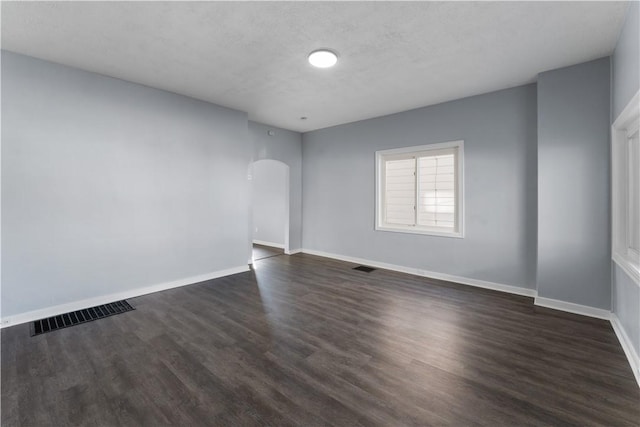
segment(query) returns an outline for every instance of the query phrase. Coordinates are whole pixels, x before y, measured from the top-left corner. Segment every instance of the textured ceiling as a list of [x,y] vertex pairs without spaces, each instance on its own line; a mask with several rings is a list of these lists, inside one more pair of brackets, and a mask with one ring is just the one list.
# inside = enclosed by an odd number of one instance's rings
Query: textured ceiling
[[[539,72],[583,62],[611,54],[624,19],[626,2],[173,2],[2,2],[2,48],[20,53],[194,97],[247,112],[250,119],[300,132],[383,115],[532,82]],[[339,64],[331,69],[315,69],[308,64],[306,54],[320,47],[330,47],[340,54]]]

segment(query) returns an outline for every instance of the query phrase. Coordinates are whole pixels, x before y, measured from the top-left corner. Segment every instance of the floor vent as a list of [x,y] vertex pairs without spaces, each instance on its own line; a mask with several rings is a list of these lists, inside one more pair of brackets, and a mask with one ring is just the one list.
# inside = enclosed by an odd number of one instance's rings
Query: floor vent
[[31,327],[31,336],[34,336],[80,324],[126,312],[135,309],[125,300],[123,300],[98,306],[80,310],[43,319],[32,322]]
[[364,272],[369,273],[376,270],[376,268],[369,267],[360,265],[360,266],[355,267],[352,269]]

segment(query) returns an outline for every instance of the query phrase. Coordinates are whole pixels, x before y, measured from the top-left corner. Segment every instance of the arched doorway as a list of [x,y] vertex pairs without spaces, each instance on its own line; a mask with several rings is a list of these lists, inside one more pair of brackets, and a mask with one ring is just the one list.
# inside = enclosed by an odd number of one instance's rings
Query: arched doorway
[[252,246],[257,245],[265,249],[261,252],[268,252],[273,247],[272,253],[289,253],[289,166],[282,162],[270,159],[258,160],[252,164],[251,180],[252,186],[252,221],[251,234]]

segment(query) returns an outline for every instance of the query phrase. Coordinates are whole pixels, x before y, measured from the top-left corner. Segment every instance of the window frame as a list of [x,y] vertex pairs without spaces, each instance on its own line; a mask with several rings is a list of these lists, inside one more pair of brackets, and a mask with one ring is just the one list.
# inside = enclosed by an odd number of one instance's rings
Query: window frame
[[[631,186],[627,186],[627,191],[626,221],[627,233],[627,239],[626,244],[627,254],[634,259],[640,259],[640,251],[632,246],[629,239],[631,239],[629,231],[631,228],[631,220],[632,222],[630,205],[634,202],[634,197],[639,198],[638,194],[633,195]],[[640,117],[637,117],[635,121],[627,128],[627,142],[626,146],[628,159],[627,164],[627,185],[630,181],[629,176],[631,170],[635,168],[637,174],[637,170],[640,169],[640,164],[633,164],[633,159],[629,156],[631,149],[629,141],[633,135],[638,134],[640,130]]]
[[[630,211],[629,207],[632,202],[632,197],[629,186],[629,171],[634,165],[629,155],[629,139],[637,130],[640,123],[640,91],[632,99],[617,119],[612,126],[611,147],[611,212],[612,216],[611,227],[611,234],[612,238],[611,245],[612,260],[621,268],[640,286],[640,254],[630,247]],[[634,167],[640,168],[640,163]]]
[[[464,238],[464,140],[456,140],[446,142],[382,150],[375,151],[375,219],[374,230],[379,231],[406,233],[455,238]],[[456,231],[444,231],[418,225],[408,226],[384,224],[384,169],[385,161],[413,157],[419,157],[430,152],[435,156],[437,151],[452,149],[457,149],[455,160],[456,186],[455,193],[455,202],[456,212],[455,219]]]

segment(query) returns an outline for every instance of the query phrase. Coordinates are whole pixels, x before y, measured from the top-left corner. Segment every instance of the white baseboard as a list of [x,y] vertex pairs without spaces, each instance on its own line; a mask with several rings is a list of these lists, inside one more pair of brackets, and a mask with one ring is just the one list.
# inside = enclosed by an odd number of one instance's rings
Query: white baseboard
[[285,251],[285,254],[289,255],[293,255],[298,253],[302,253],[302,249],[297,248],[299,249],[288,250],[290,251]]
[[222,277],[244,272],[249,271],[248,266],[244,265],[223,270],[154,285],[86,299],[63,304],[13,315],[0,319],[0,328],[3,328],[54,316],[65,313],[116,301],[140,296],[161,291],[197,283]]
[[536,297],[534,303],[535,305],[567,312],[601,319],[610,320],[611,316],[611,311],[582,305],[558,300],[540,297]]
[[634,347],[632,342],[623,327],[619,319],[615,313],[611,313],[610,321],[627,358],[631,367],[639,387],[640,387],[640,358]]
[[273,242],[264,241],[260,240],[253,240],[252,242],[255,244],[283,249],[286,247],[284,246],[286,245]]
[[330,258],[353,263],[360,264],[419,276],[458,283],[481,288],[493,290],[530,297],[534,297],[538,294],[536,290],[475,279],[428,271],[420,269],[358,258],[308,249],[302,249],[302,253]]

